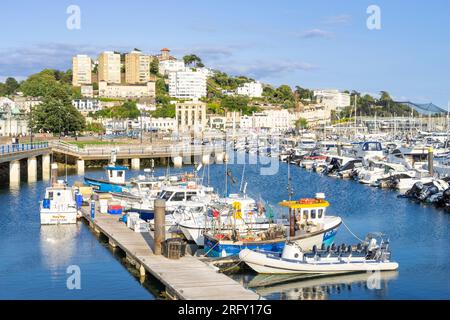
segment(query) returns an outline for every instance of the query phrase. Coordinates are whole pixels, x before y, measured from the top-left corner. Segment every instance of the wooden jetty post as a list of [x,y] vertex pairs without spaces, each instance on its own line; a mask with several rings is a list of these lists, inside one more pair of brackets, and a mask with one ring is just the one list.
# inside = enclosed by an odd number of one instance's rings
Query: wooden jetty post
[[162,255],[162,243],[165,239],[165,223],[166,205],[166,201],[162,199],[156,199],[154,202],[154,222],[155,220],[154,229],[154,255]]
[[432,177],[434,173],[434,152],[432,147],[431,146],[428,150],[428,167],[429,173]]
[[56,163],[52,163],[51,166],[51,183],[52,185],[57,183],[58,177],[58,164]]

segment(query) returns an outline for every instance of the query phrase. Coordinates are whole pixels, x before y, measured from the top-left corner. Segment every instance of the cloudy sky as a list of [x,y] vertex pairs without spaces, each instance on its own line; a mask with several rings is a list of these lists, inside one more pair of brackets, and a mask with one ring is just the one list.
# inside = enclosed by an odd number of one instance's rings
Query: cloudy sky
[[[130,0],[126,1],[48,0],[2,0],[0,4],[0,16],[2,23],[0,34],[0,81],[11,75],[21,79],[44,68],[69,69],[73,54],[88,54],[95,58],[101,50],[127,51],[136,48],[154,54],[162,47],[170,48],[173,54],[180,57],[187,53],[194,53],[202,57],[207,66],[225,71],[235,75],[248,75],[267,83],[297,85],[310,88],[326,88],[353,89],[374,94],[386,89],[398,100],[410,100],[416,102],[433,102],[445,109],[450,98],[450,4],[448,0],[411,1],[405,0],[257,0],[204,0],[176,1]],[[67,28],[67,8],[71,5],[78,5],[81,11],[81,29],[72,30]],[[381,30],[367,29],[368,6],[374,4],[381,8]]]

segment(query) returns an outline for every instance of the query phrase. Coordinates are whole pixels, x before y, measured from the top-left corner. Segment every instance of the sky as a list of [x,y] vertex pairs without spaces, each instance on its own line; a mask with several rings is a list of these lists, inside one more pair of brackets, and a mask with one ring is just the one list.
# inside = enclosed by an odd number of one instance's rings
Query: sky
[[[409,0],[270,0],[201,0],[179,1],[129,0],[125,1],[109,0],[88,1],[84,0],[2,0],[0,4],[0,82],[9,76],[22,79],[45,68],[67,69],[71,68],[71,57],[76,54],[89,54],[94,58],[103,50],[114,50],[125,52],[138,48],[149,54],[156,54],[163,47],[170,48],[173,55],[180,58],[186,54],[198,54],[207,66],[235,75],[245,75],[276,86],[285,84],[315,89],[328,88],[357,91],[374,95],[383,90],[388,91],[397,101],[432,102],[445,109],[450,98],[450,2],[446,0],[413,1]],[[370,5],[377,5],[380,9],[381,29],[371,30],[367,26],[368,15],[367,10]],[[80,7],[80,29],[67,29],[68,8],[71,4]]]

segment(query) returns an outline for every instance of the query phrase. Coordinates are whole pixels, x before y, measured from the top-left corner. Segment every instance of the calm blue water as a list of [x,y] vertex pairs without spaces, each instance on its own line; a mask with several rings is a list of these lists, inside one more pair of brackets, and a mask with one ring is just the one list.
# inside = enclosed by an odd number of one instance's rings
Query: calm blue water
[[[400,265],[399,272],[386,274],[349,276],[293,282],[256,290],[265,297],[271,299],[450,299],[450,252],[447,245],[450,240],[450,215],[440,210],[415,204],[405,199],[398,199],[396,193],[363,186],[352,181],[346,181],[325,177],[291,166],[295,198],[314,196],[315,192],[324,192],[331,204],[329,214],[339,215],[355,234],[362,238],[371,231],[381,231],[390,235],[393,257]],[[0,202],[3,206],[0,215],[0,298],[5,299],[154,299],[158,294],[158,285],[150,281],[141,285],[138,279],[129,272],[119,257],[97,239],[84,224],[80,223],[76,226],[60,227],[40,227],[37,202],[42,196],[46,186],[45,181],[32,184],[22,184],[19,189],[0,188]],[[276,175],[260,175],[261,165],[246,165],[245,172],[248,194],[272,203],[276,208],[276,203],[286,198],[287,164],[280,164]],[[79,265],[81,270],[81,290],[68,290],[66,286],[68,275],[66,271],[69,265]],[[222,193],[225,189],[224,176],[225,166],[213,165],[210,169],[210,184]],[[243,165],[228,165],[237,181],[228,187],[234,192],[239,189]],[[357,243],[352,235],[342,226],[336,238],[337,243]],[[234,277],[246,285],[251,286],[265,277],[248,274]],[[97,177],[104,176],[102,171],[88,171],[86,175]],[[70,184],[83,177],[68,176]],[[162,174],[166,169],[159,168],[156,174]],[[130,176],[136,176],[140,172],[130,172]]]

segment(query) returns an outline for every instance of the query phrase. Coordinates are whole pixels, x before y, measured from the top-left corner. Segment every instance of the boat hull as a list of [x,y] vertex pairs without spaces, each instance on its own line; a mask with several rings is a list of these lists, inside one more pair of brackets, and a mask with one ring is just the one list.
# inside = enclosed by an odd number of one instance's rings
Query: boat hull
[[[245,249],[268,252],[277,254],[281,254],[285,246],[286,238],[277,239],[272,241],[250,242],[243,242],[221,241],[206,234],[204,237],[204,248],[208,256],[213,257],[237,256],[241,251]],[[319,247],[323,244],[326,246],[331,245],[334,241],[335,236],[341,223],[340,219],[338,224],[326,230],[297,238],[292,240],[304,250],[309,251],[315,246]]]
[[103,192],[112,192],[119,193],[125,190],[127,185],[123,184],[117,184],[109,182],[105,180],[98,179],[94,179],[85,177],[84,179],[86,184],[89,186],[93,187],[96,191]]
[[272,256],[266,254],[245,249],[239,255],[240,259],[255,271],[262,274],[293,274],[297,273],[304,274],[332,274],[377,271],[392,271],[398,269],[398,263],[394,262],[361,261],[353,262],[347,262],[344,257],[341,262],[333,263],[306,263],[298,261],[287,260]]
[[48,225],[69,224],[76,224],[77,222],[77,217],[78,213],[77,210],[62,212],[55,211],[41,210],[40,215],[40,220],[42,225]]

